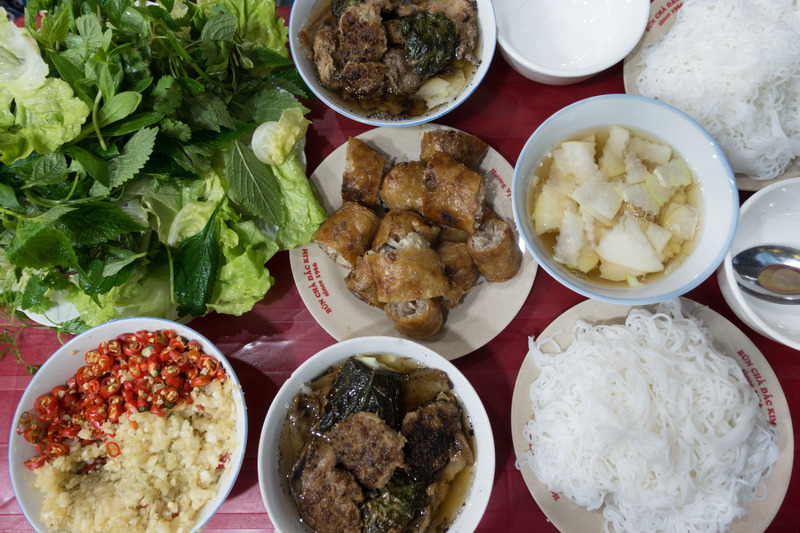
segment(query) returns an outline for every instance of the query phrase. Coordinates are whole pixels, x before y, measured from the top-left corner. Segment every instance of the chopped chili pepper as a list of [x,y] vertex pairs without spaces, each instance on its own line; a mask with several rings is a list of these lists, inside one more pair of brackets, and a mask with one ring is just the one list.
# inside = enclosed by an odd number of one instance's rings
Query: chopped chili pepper
[[121,453],[120,447],[115,441],[110,441],[106,443],[106,447],[109,457],[118,457]]
[[23,463],[28,469],[33,470],[37,469],[45,465],[48,461],[48,457],[44,455],[39,455],[27,460]]

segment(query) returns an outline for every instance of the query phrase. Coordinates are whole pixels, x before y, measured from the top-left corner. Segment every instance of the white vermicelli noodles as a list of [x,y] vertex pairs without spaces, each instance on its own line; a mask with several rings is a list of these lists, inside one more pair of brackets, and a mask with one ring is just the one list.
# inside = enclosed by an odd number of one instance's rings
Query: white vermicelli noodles
[[660,304],[655,313],[640,309],[631,310],[624,325],[591,325],[581,320],[576,324],[571,344],[559,353],[545,353],[539,348],[551,339],[530,342],[530,350],[541,373],[529,389],[534,415],[523,430],[531,451],[519,456],[518,467],[529,466],[543,484],[589,510],[602,508],[607,530],[653,532],[700,532],[725,531],[734,519],[748,513],[751,500],[765,496],[765,481],[778,457],[778,434],[759,407],[759,401],[736,362],[713,348],[708,332],[697,319],[682,316],[679,299]]
[[659,41],[643,46],[639,65],[644,68],[635,80],[640,94],[666,102],[684,111],[700,123],[715,139],[726,154],[734,171],[758,180],[775,178],[784,172],[800,152],[800,8],[794,0],[685,0],[675,15],[674,23]]

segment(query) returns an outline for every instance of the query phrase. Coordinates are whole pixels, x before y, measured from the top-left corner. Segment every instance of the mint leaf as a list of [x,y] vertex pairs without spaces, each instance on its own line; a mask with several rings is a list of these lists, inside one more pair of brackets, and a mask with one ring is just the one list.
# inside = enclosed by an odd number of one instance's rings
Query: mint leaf
[[220,203],[217,207],[201,232],[183,241],[176,250],[173,257],[174,281],[174,293],[178,308],[178,312],[182,315],[189,314],[193,316],[199,316],[205,313],[207,304],[210,300],[212,292],[216,279],[219,260],[219,243],[217,239],[217,229],[216,218]]
[[110,183],[109,169],[107,161],[92,153],[85,149],[78,146],[69,146],[63,148],[63,152],[79,163],[87,173],[103,186],[108,187]]
[[75,251],[64,234],[57,230],[35,222],[23,222],[19,227],[6,253],[7,260],[17,267],[24,268],[43,269],[57,267],[72,269],[78,268],[78,262]]
[[204,25],[201,31],[200,38],[204,40],[211,40],[232,41],[236,33],[237,25],[237,19],[235,15],[228,13],[219,13],[208,20]]
[[252,214],[275,226],[279,226],[283,224],[285,218],[283,210],[282,192],[278,181],[273,172],[271,167],[258,160],[250,147],[237,140],[233,144],[229,152],[226,163],[225,172],[228,178],[230,188],[229,192],[235,202],[243,206]]
[[185,116],[183,117],[185,121],[196,129],[205,129],[219,132],[221,127],[232,129],[235,128],[235,123],[229,112],[225,102],[218,97],[208,93],[205,93],[187,98],[187,103]]
[[181,105],[183,94],[181,88],[177,83],[175,78],[171,76],[163,76],[158,81],[152,93],[153,104],[153,109],[168,116],[175,112]]
[[110,187],[114,188],[119,186],[131,179],[142,169],[153,151],[158,130],[157,128],[145,128],[136,132],[125,145],[120,155],[114,158],[109,161]]
[[4,183],[0,183],[0,206],[16,210],[22,209],[20,205],[15,192],[14,188]]
[[146,230],[146,228],[140,225],[129,215],[111,203],[99,201],[75,205],[73,210],[64,214],[52,223],[54,228],[59,230],[72,242],[84,245],[101,243],[127,233]]
[[60,183],[64,181],[68,171],[66,159],[63,153],[59,152],[53,152],[37,158],[34,162],[31,176],[24,187],[30,187],[42,185],[48,185]]

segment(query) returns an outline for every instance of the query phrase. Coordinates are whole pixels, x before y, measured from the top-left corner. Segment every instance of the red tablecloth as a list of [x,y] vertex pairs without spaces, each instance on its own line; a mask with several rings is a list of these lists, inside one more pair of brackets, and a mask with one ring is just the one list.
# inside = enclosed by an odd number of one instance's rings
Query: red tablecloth
[[[335,342],[316,322],[303,303],[293,283],[287,252],[282,252],[267,263],[277,282],[263,301],[243,317],[211,316],[196,319],[189,324],[215,343],[230,360],[243,385],[249,417],[249,433],[244,464],[232,492],[204,531],[274,531],[258,490],[257,451],[262,424],[274,395],[291,372],[311,355]],[[484,403],[492,424],[496,449],[496,472],[491,500],[477,531],[556,531],[531,496],[516,466],[510,430],[511,397],[518,371],[527,351],[527,338],[540,332],[556,317],[585,298],[561,286],[540,268],[525,304],[510,325],[487,345],[453,362],[470,379]],[[483,138],[513,165],[531,132],[552,113],[577,100],[594,95],[624,92],[621,64],[582,83],[560,88],[533,83],[514,72],[497,52],[485,81],[465,103],[438,123],[456,127]],[[0,362],[0,469],[0,531],[31,531],[15,500],[8,473],[8,438],[15,408],[30,378],[22,367],[9,357]],[[793,415],[800,413],[800,353],[761,336],[741,323],[725,303],[714,275],[686,296],[722,314],[745,332],[761,350],[779,378]],[[306,153],[311,171],[348,137],[368,130],[368,126],[346,119],[319,103],[313,101]],[[793,473],[787,495],[768,533],[800,531],[800,475]],[[47,330],[28,330],[22,339],[23,354],[30,363],[42,363],[59,344],[58,336]],[[281,14],[288,20],[288,8],[278,8]]]

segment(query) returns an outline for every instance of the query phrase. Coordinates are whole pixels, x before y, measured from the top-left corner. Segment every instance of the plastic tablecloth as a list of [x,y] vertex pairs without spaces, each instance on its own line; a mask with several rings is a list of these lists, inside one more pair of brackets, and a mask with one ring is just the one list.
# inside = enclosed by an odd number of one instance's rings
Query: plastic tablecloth
[[[314,353],[336,342],[312,317],[294,285],[287,251],[274,256],[267,264],[277,283],[253,310],[239,317],[214,315],[198,318],[188,324],[214,342],[231,362],[243,385],[249,420],[249,433],[244,463],[231,494],[203,531],[275,531],[262,501],[258,485],[257,453],[262,424],[272,399],[291,372]],[[514,320],[488,344],[453,362],[474,385],[486,408],[492,425],[496,450],[496,471],[491,498],[477,531],[538,532],[558,531],[536,504],[516,466],[510,424],[512,395],[517,374],[527,351],[528,336],[539,334],[555,318],[586,298],[560,285],[539,267],[531,292]],[[498,51],[483,83],[460,107],[436,122],[480,136],[513,165],[528,137],[547,117],[568,104],[593,95],[624,92],[621,63],[580,84],[559,87],[542,85],[526,79],[510,68]],[[8,473],[8,441],[14,410],[31,378],[12,356],[0,361],[0,531],[31,531],[15,499]],[[758,346],[779,378],[793,416],[800,415],[800,352],[763,337],[738,320],[721,295],[715,275],[684,296],[712,308],[741,329]],[[305,102],[312,110],[306,150],[310,172],[350,136],[357,135],[371,128],[338,115],[319,101]],[[767,531],[771,533],[800,531],[800,477],[795,468],[783,504]],[[48,330],[29,329],[20,340],[24,356],[31,363],[42,363],[61,343],[56,334]],[[289,8],[278,8],[281,15],[288,21]],[[794,423],[795,441],[800,424]],[[741,192],[741,202],[749,195]]]

